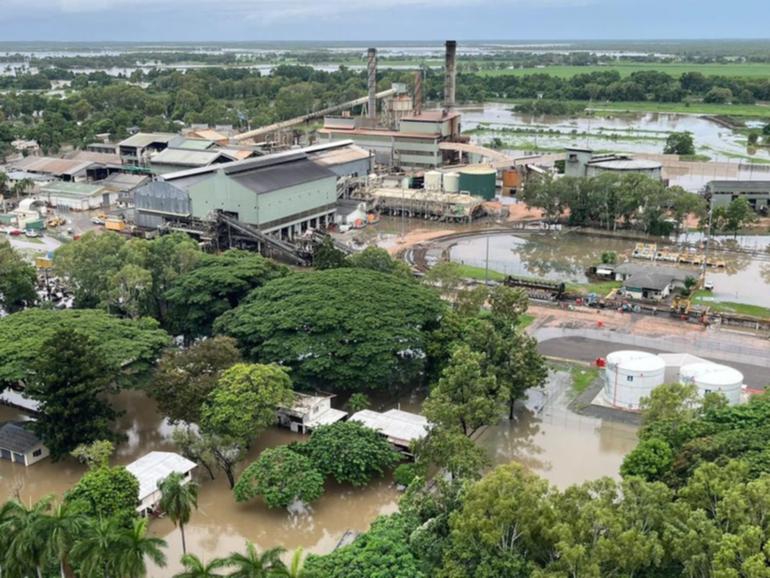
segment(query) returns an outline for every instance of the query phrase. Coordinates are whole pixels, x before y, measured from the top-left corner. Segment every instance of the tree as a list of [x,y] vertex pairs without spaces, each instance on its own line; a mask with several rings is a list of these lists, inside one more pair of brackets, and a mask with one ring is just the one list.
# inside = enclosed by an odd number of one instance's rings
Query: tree
[[346,256],[344,252],[336,248],[331,237],[326,235],[321,244],[316,247],[313,254],[313,264],[316,269],[320,270],[341,268],[347,266]]
[[737,236],[738,231],[745,227],[757,221],[758,217],[744,196],[739,196],[731,201],[724,211],[720,211],[721,207],[716,209],[713,216],[714,220],[717,224],[718,228],[726,232],[730,232]]
[[7,386],[33,380],[32,370],[41,358],[43,345],[60,331],[76,332],[90,338],[89,346],[93,347],[79,363],[89,365],[93,361],[100,365],[104,364],[109,368],[105,374],[117,380],[139,379],[149,367],[154,364],[161,349],[168,344],[169,336],[158,328],[157,322],[149,319],[134,321],[119,319],[97,310],[55,310],[34,308],[19,312],[0,319],[0,385]]
[[649,438],[641,441],[634,450],[625,456],[620,472],[624,477],[637,476],[649,481],[659,480],[671,467],[673,460],[673,451],[666,441],[656,438]]
[[454,293],[458,288],[462,281],[460,266],[456,263],[449,261],[441,261],[430,268],[424,279],[425,283],[437,287],[442,293],[449,294]]
[[81,574],[87,576],[102,576],[106,578],[122,578],[118,568],[118,558],[122,548],[121,542],[125,528],[115,519],[107,517],[90,518],[84,529],[83,534],[74,545],[72,551],[72,557]]
[[507,399],[507,392],[497,386],[496,377],[482,374],[482,364],[485,357],[483,353],[474,352],[466,345],[458,345],[453,353],[437,384],[433,386],[423,406],[423,412],[430,422],[438,426],[451,430],[459,431],[469,437],[480,427],[494,423],[500,418]]
[[267,365],[239,363],[224,371],[213,390],[209,394],[201,410],[201,425],[204,431],[213,433],[243,441],[245,445],[276,420],[276,410],[282,406],[290,406],[294,397],[288,373],[276,364]]
[[236,440],[232,438],[206,432],[199,433],[188,427],[175,429],[173,433],[174,442],[184,456],[202,466],[209,474],[211,479],[215,479],[214,472],[216,468],[220,469],[225,473],[231,490],[236,485],[234,471],[235,467],[244,457],[246,453],[246,445],[243,440]]
[[48,513],[51,508],[52,498],[49,496],[27,506],[18,501],[11,502],[3,507],[3,524],[0,528],[10,539],[5,552],[3,552],[2,566],[4,573],[25,577],[34,573],[38,578],[43,578],[42,573],[47,564],[49,547],[46,534],[42,531],[47,522]]
[[705,103],[722,104],[730,103],[733,97],[732,91],[728,88],[715,86],[706,93],[703,99]]
[[372,405],[368,397],[362,393],[358,392],[352,394],[348,400],[347,404],[346,404],[349,411],[352,414],[362,410],[367,409]]
[[349,483],[355,486],[362,486],[368,483],[373,476],[383,474],[398,462],[399,456],[379,433],[354,421],[347,421],[318,427],[312,433],[310,439],[302,449],[302,453],[308,456],[317,469],[324,475],[333,476],[338,483]]
[[416,444],[415,452],[417,463],[422,465],[425,470],[431,464],[435,465],[446,470],[451,480],[459,479],[474,480],[479,478],[484,468],[489,465],[489,459],[484,450],[464,434],[456,430],[439,427],[432,427],[427,436]]
[[521,315],[527,311],[528,305],[528,297],[525,291],[521,289],[508,287],[504,285],[497,285],[490,292],[489,298],[491,313],[491,318],[495,327],[504,336],[512,335],[518,331],[518,323]]
[[199,423],[201,408],[209,395],[214,389],[223,372],[242,360],[236,342],[230,337],[218,336],[213,338],[202,340],[185,349],[168,351],[161,357],[149,388],[149,393],[158,402],[159,410],[173,423],[181,422]]
[[138,504],[139,490],[139,483],[136,477],[122,466],[108,467],[104,466],[87,471],[73,487],[64,494],[64,501],[75,510],[79,511],[92,518],[108,518],[115,521],[123,527],[130,527],[136,516],[136,508]]
[[358,390],[390,386],[400,383],[414,383],[425,364],[426,340],[428,333],[438,322],[444,308],[438,297],[428,289],[400,277],[362,269],[347,268],[294,274],[274,280],[255,290],[244,304],[218,318],[214,331],[235,337],[247,355],[261,362],[277,362],[291,369],[293,381],[305,387],[321,386],[334,389]]
[[695,149],[693,135],[689,132],[671,132],[667,138],[663,153],[666,154],[691,155],[695,155]]
[[641,439],[656,437],[670,441],[676,439],[678,435],[697,415],[698,399],[696,387],[691,384],[687,385],[676,383],[674,384],[665,384],[655,388],[648,397],[641,400],[642,425],[639,434]]
[[602,264],[617,264],[617,253],[614,251],[604,251],[601,255],[601,260]]
[[237,306],[250,291],[272,279],[285,275],[288,270],[255,253],[241,250],[230,250],[218,255],[205,255],[197,263],[194,268],[175,279],[165,295],[173,311],[173,326],[190,338],[211,335],[214,320],[223,313]]
[[407,264],[391,257],[387,250],[374,246],[368,246],[363,251],[352,254],[347,258],[347,262],[351,267],[368,269],[384,273],[400,275],[411,279],[411,272]]
[[131,529],[125,530],[119,551],[112,555],[117,554],[117,563],[119,576],[126,578],[143,578],[147,572],[146,563],[149,559],[157,566],[162,567],[166,566],[166,557],[162,550],[166,546],[166,542],[162,539],[148,535],[148,518],[134,519]]
[[27,394],[39,402],[39,416],[32,426],[50,451],[53,458],[58,459],[75,449],[78,445],[112,437],[111,423],[116,414],[109,405],[99,397],[108,390],[111,368],[99,357],[93,355],[98,344],[89,337],[70,329],[61,329],[52,334],[39,350],[40,356],[34,365],[34,380],[27,389]]
[[13,313],[37,302],[37,295],[35,290],[36,282],[36,275],[34,267],[24,261],[20,255],[15,251],[7,241],[0,240],[0,310],[4,310],[8,313]]
[[58,561],[61,578],[72,578],[74,574],[71,564],[71,551],[75,544],[81,536],[87,519],[77,508],[73,508],[70,504],[63,502],[54,507],[51,513],[44,521],[42,532],[45,538],[48,549],[48,556]]
[[269,549],[260,554],[252,542],[246,542],[246,554],[235,552],[229,555],[225,560],[226,565],[236,569],[228,574],[228,578],[267,578],[279,576],[285,570],[285,566],[279,557],[286,551],[280,547]]
[[270,508],[287,507],[297,500],[308,504],[318,499],[324,493],[324,478],[309,458],[294,451],[288,445],[262,451],[258,460],[247,467],[242,473],[233,490],[237,501],[246,501],[260,495]]
[[223,575],[216,572],[218,570],[228,565],[227,559],[214,559],[207,564],[203,561],[193,554],[184,554],[181,559],[183,565],[185,569],[183,572],[175,574],[173,578],[223,578]]
[[111,441],[105,440],[99,440],[86,444],[82,444],[76,447],[70,454],[79,461],[86,464],[90,469],[108,467],[110,458],[114,451],[114,445]]
[[182,474],[174,472],[158,483],[158,488],[161,493],[159,508],[167,514],[175,526],[179,527],[181,535],[183,553],[186,554],[186,547],[184,525],[188,523],[193,509],[197,509],[198,491],[198,484],[193,481],[186,480]]

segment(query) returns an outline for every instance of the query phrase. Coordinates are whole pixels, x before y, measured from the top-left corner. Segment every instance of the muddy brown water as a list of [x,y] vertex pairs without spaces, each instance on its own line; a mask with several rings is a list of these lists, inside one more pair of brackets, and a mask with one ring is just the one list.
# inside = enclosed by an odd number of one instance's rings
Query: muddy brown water
[[[186,529],[188,550],[208,560],[243,549],[247,540],[261,549],[282,546],[290,550],[302,546],[307,552],[324,553],[331,551],[347,531],[364,532],[377,516],[396,511],[399,494],[389,477],[377,480],[363,489],[328,483],[323,497],[304,511],[269,510],[259,499],[243,504],[236,503],[223,475],[212,481],[204,471],[195,474],[200,483],[199,506]],[[480,442],[490,453],[495,463],[505,463],[515,458],[560,487],[606,475],[616,476],[623,457],[636,443],[633,428],[617,430],[598,421],[565,412],[555,416],[551,410],[535,412],[538,397],[534,396],[511,423],[507,420],[486,432]],[[127,434],[127,441],[119,445],[113,461],[124,465],[152,450],[173,451],[172,429],[158,413],[155,403],[141,391],[124,391],[112,400],[116,408],[125,412],[119,421],[119,428]],[[54,462],[48,459],[26,468],[0,460],[0,500],[18,495],[25,501],[38,499],[49,494],[61,495],[75,483],[85,471],[85,467],[70,459]],[[164,568],[151,567],[148,575],[154,578],[168,578],[180,570],[181,536],[168,519],[156,519],[151,524],[152,533],[167,540],[169,565]],[[298,440],[298,436],[284,429],[272,428],[260,436],[243,465],[251,463],[262,449]],[[424,392],[403,396],[389,407],[399,406],[406,410],[419,411]],[[24,414],[10,408],[0,406],[0,421],[24,419]],[[376,396],[377,407],[386,407],[387,401]],[[557,402],[548,407],[561,407]]]

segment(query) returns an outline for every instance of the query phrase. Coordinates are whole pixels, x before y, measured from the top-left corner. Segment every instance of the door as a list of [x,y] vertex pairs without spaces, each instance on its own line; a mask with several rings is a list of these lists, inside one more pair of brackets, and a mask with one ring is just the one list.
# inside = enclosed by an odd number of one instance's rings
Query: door
[[13,460],[15,463],[19,463],[24,464],[25,462],[24,456],[23,454],[14,452],[13,455]]
[[0,449],[0,458],[8,460],[12,459],[11,453],[9,450],[5,449]]

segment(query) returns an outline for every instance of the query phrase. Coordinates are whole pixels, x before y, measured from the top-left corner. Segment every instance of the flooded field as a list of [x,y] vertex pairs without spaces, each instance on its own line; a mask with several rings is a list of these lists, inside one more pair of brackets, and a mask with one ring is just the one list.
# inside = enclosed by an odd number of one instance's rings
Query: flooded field
[[[621,262],[630,255],[635,245],[634,241],[596,237],[571,233],[531,233],[521,236],[508,233],[489,235],[488,253],[490,270],[513,275],[538,277],[574,283],[583,283],[587,281],[585,273],[586,268],[600,261],[602,252],[613,251],[617,253]],[[727,267],[720,269],[709,269],[707,279],[715,284],[713,298],[725,301],[734,301],[763,306],[770,306],[770,254],[767,249],[770,237],[756,236],[744,236],[734,240],[730,238],[717,238],[716,246],[720,243],[729,248],[732,244],[764,250],[767,256],[755,257],[745,253],[712,253],[725,261]],[[487,236],[481,235],[453,241],[448,250],[450,259],[457,262],[480,267],[485,267],[487,250]],[[446,247],[437,247],[429,252],[429,258],[438,259]],[[682,267],[697,277],[699,270],[693,267]]]
[[[212,481],[200,470],[196,475],[200,483],[199,507],[186,529],[188,549],[208,559],[242,549],[247,539],[262,549],[281,545],[290,550],[301,546],[310,552],[324,553],[332,550],[346,531],[365,531],[375,517],[396,511],[399,494],[388,476],[360,489],[329,483],[324,496],[305,511],[270,510],[258,500],[245,504],[236,503],[223,475]],[[565,409],[563,393],[568,386],[569,373],[561,372],[552,375],[546,395],[536,392],[518,409],[516,418],[488,429],[479,441],[497,464],[517,460],[560,487],[607,475],[616,477],[623,456],[636,444],[634,428],[604,424],[599,420],[575,415]],[[171,429],[158,414],[154,403],[143,392],[125,391],[114,398],[115,408],[126,411],[120,420],[119,428],[127,432],[128,440],[118,446],[114,462],[125,464],[152,450],[175,450],[170,439]],[[35,500],[52,493],[60,496],[75,484],[86,468],[69,458],[56,463],[47,459],[26,469],[0,460],[0,500],[18,496],[24,500]],[[152,521],[151,531],[168,542],[169,567],[151,569],[149,574],[155,578],[168,578],[180,570],[181,542],[179,533],[166,518]],[[287,430],[273,428],[261,436],[242,465],[250,464],[264,448],[295,441],[299,438]],[[397,405],[406,410],[419,411],[425,391],[418,391],[389,402],[389,408]],[[0,407],[0,421],[23,419],[23,414],[6,407]],[[374,396],[375,405],[386,404],[385,396]]]
[[473,140],[481,144],[490,144],[495,137],[503,141],[505,148],[516,150],[560,150],[567,146],[588,147],[600,151],[636,153],[662,153],[667,136],[672,132],[688,131],[693,133],[697,153],[718,161],[736,162],[754,159],[770,161],[770,150],[766,148],[747,149],[745,136],[704,117],[692,115],[653,113],[610,113],[598,112],[593,116],[573,117],[521,114],[513,111],[513,105],[489,103],[482,108],[463,110],[463,129],[475,131]]

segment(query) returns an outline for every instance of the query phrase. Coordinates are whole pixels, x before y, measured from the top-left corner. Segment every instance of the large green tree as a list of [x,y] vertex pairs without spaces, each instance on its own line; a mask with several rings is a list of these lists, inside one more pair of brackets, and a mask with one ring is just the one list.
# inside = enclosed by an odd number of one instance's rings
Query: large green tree
[[178,331],[192,338],[211,334],[213,322],[217,317],[240,304],[250,291],[272,279],[285,275],[287,270],[256,253],[239,250],[230,250],[218,255],[205,255],[196,264],[193,269],[176,278],[166,294],[167,299],[171,306],[173,314],[172,326]]
[[199,423],[201,408],[209,395],[214,389],[223,372],[241,360],[240,354],[234,339],[222,336],[218,336],[213,338],[202,340],[185,349],[167,351],[161,358],[148,389],[150,395],[157,400],[160,411],[173,423],[180,422]]
[[427,333],[436,325],[445,308],[439,298],[428,289],[400,277],[363,269],[345,268],[296,274],[272,281],[252,293],[244,304],[220,317],[215,324],[215,330],[236,337],[246,354],[261,362],[278,362],[292,369],[292,380],[304,386],[319,386],[329,389],[365,390],[403,383],[413,383],[425,365]]
[[257,460],[244,469],[234,489],[236,501],[246,501],[260,495],[270,508],[287,507],[297,500],[308,504],[318,499],[324,492],[324,478],[309,458],[293,450],[288,446],[282,446],[277,448],[267,449],[262,452]]
[[95,518],[115,519],[122,527],[130,527],[137,514],[136,509],[139,498],[139,480],[123,466],[102,466],[87,471],[75,485],[65,495],[65,501],[73,508]]
[[0,308],[8,313],[13,313],[35,303],[38,298],[35,290],[36,276],[34,267],[25,261],[11,246],[6,240],[0,240]]
[[69,329],[60,329],[52,334],[42,345],[39,351],[39,357],[33,366],[34,378],[26,389],[27,395],[39,403],[38,418],[33,424],[33,428],[50,451],[53,458],[58,460],[80,445],[112,437],[111,425],[116,413],[102,397],[109,389],[112,369],[100,356],[94,356],[98,343],[85,335]]
[[119,319],[97,310],[55,310],[34,308],[19,312],[0,319],[0,385],[11,385],[31,380],[34,364],[40,359],[42,346],[60,331],[76,332],[91,339],[89,352],[82,362],[104,364],[109,367],[107,374],[119,381],[131,377],[139,377],[154,364],[160,351],[169,343],[169,337],[152,318],[134,321]]
[[314,430],[309,440],[301,450],[322,474],[333,476],[338,483],[349,483],[355,486],[364,486],[376,475],[382,475],[399,461],[399,456],[379,433],[354,421],[347,421],[319,427]]

